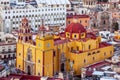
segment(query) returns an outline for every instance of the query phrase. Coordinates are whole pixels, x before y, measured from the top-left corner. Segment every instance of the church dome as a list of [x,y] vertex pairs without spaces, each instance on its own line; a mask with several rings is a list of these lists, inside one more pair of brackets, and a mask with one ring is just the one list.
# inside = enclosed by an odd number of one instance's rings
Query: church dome
[[85,33],[86,31],[86,30],[83,25],[82,25],[79,23],[72,23],[66,28],[66,32],[73,33]]

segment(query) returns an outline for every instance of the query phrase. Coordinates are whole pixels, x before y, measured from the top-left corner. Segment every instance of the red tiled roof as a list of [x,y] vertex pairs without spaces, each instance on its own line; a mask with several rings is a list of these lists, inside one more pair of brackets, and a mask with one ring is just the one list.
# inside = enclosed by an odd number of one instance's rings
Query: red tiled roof
[[100,62],[89,66],[86,68],[91,68],[94,69],[92,68],[97,68],[101,66],[109,64],[108,62],[104,61]]
[[95,34],[91,33],[87,33],[87,38],[96,39],[96,38]]
[[73,33],[82,33],[86,32],[86,30],[83,25],[82,25],[79,23],[72,23],[66,28],[66,32]]
[[111,63],[104,61],[103,61],[96,63],[85,67],[83,67],[87,69],[86,74],[87,75],[89,76],[92,75],[92,74],[94,70],[94,68],[98,70],[99,70],[103,71],[100,69],[104,66],[111,65]]
[[87,76],[91,76],[93,72],[93,70],[89,70],[91,71],[87,70],[86,73]]
[[62,40],[60,39],[56,40],[58,39],[54,40],[54,45],[63,44],[67,42],[67,40]]
[[3,78],[0,79],[1,80],[11,80],[13,77],[13,79],[26,80],[40,80],[41,77],[37,76],[33,76],[20,74],[12,74],[7,77]]
[[65,32],[61,33],[60,34],[61,37],[65,37]]
[[[0,78],[0,80],[11,80],[13,77],[13,79],[26,80],[41,80],[41,77],[39,76],[26,75],[22,74],[10,74],[9,76],[4,78]],[[62,80],[64,79],[56,78],[49,78],[46,80]]]
[[105,42],[101,42],[99,45],[100,48],[108,46],[110,46],[112,45]]
[[67,15],[67,18],[90,18],[89,15]]

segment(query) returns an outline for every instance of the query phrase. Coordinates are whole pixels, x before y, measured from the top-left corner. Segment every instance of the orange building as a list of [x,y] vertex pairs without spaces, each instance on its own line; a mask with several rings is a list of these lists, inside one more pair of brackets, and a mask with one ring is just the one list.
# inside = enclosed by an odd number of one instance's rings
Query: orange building
[[85,27],[88,27],[89,26],[89,22],[90,18],[88,15],[67,15],[66,23],[67,27],[70,23],[72,23],[74,18],[76,18],[80,24],[81,24]]
[[120,17],[119,12],[115,12],[117,11],[113,12],[112,13],[112,18],[119,19]]

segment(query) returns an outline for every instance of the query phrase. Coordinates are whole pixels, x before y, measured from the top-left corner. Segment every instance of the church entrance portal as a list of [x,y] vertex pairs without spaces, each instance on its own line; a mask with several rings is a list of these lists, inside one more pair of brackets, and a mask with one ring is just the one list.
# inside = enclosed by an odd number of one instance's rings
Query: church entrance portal
[[31,69],[29,65],[27,68],[28,69],[27,72],[28,75],[31,75]]
[[61,66],[61,72],[64,72],[65,71],[64,67],[65,67],[64,63],[62,63]]

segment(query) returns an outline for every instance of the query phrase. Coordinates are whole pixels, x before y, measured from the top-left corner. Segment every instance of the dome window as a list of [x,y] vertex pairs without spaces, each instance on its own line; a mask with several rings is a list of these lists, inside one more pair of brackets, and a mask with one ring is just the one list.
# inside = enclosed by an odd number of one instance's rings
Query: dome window
[[84,33],[82,33],[81,36],[84,36]]
[[91,45],[89,45],[89,51],[91,49]]
[[78,35],[74,35],[74,38],[78,37],[76,36]]

